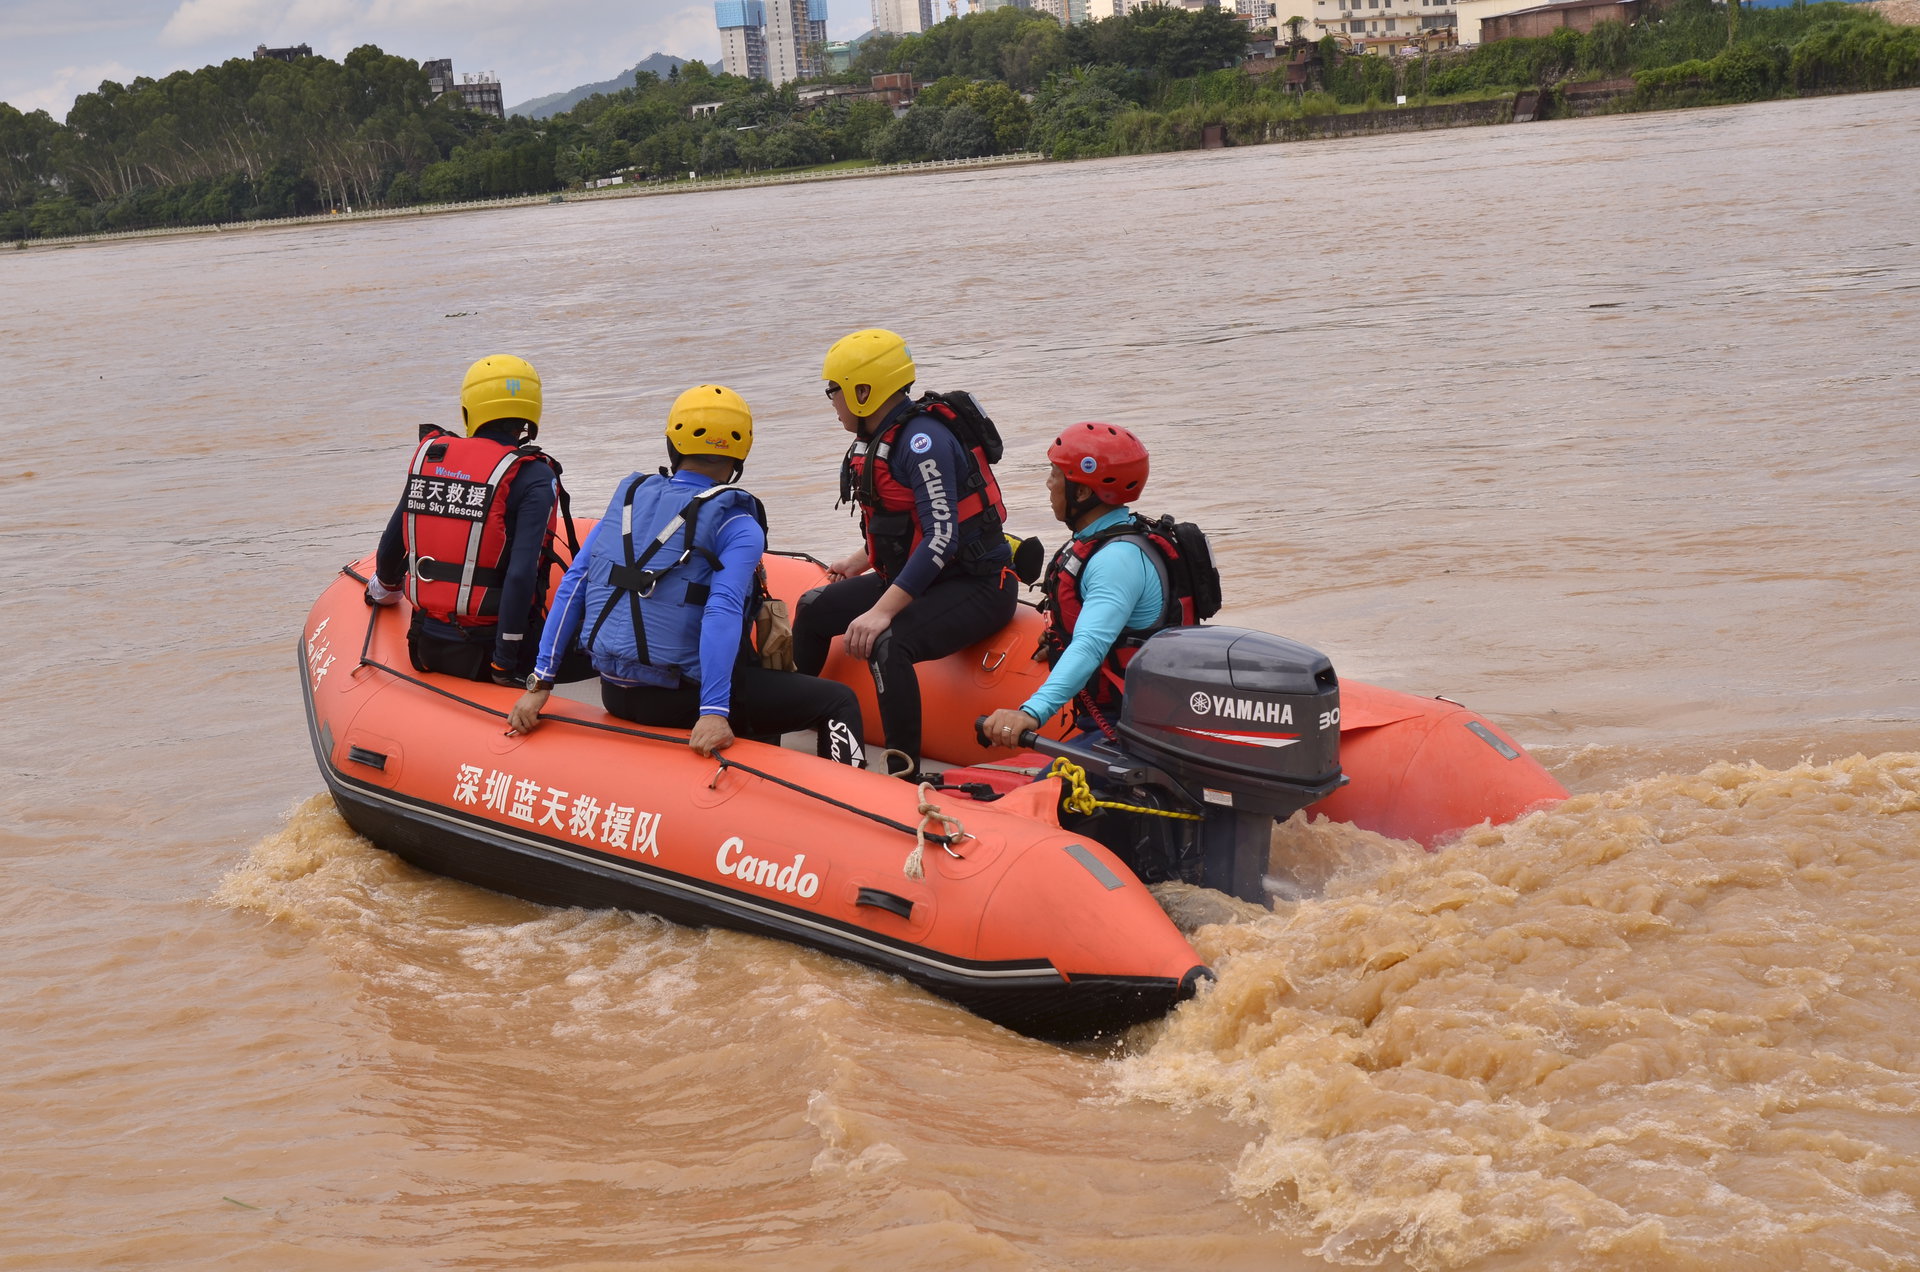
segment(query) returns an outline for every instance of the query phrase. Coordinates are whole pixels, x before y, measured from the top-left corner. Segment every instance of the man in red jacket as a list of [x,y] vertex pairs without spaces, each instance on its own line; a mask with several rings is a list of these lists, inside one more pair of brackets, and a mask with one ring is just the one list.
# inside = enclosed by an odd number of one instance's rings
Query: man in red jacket
[[429,427],[414,451],[404,492],[381,539],[366,596],[371,605],[392,605],[404,591],[413,609],[408,648],[416,669],[506,684],[522,684],[533,664],[545,597],[544,563],[549,562],[559,496],[559,464],[534,445],[542,412],[541,381],[532,364],[511,355],[492,355],[472,364],[460,390],[464,435]]

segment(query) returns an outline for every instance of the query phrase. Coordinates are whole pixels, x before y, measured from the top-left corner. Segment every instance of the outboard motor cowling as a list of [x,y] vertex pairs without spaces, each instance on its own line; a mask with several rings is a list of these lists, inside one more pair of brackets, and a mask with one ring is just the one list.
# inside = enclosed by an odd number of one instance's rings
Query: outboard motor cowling
[[1319,800],[1340,786],[1338,681],[1328,657],[1298,642],[1252,630],[1220,625],[1167,629],[1149,639],[1128,665],[1119,731],[1125,749],[1188,785],[1208,811],[1203,828],[1204,884],[1249,900],[1262,901],[1272,823]]

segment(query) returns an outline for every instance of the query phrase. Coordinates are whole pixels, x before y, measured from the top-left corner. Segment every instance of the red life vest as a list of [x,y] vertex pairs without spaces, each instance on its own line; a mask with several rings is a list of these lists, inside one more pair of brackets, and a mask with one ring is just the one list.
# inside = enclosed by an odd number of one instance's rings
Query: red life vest
[[[408,561],[407,598],[416,610],[443,622],[469,627],[496,626],[506,546],[506,489],[521,467],[536,462],[554,468],[551,460],[535,446],[514,446],[483,436],[467,437],[437,429],[425,430],[412,460],[404,503],[403,532]],[[556,525],[550,521],[547,533],[550,541]],[[561,514],[556,500],[555,519]]]
[[1071,538],[1055,553],[1044,577],[1041,609],[1048,619],[1039,654],[1050,666],[1066,651],[1083,604],[1078,582],[1090,558],[1103,547],[1125,539],[1142,547],[1159,580],[1163,599],[1160,617],[1147,627],[1122,629],[1091,679],[1073,700],[1078,709],[1092,716],[1103,732],[1112,732],[1111,722],[1118,715],[1127,665],[1151,635],[1169,627],[1197,625],[1200,621],[1192,587],[1186,582],[1189,571],[1179,568],[1181,553],[1177,542],[1161,525],[1131,513],[1128,521],[1084,538]]
[[862,530],[871,567],[890,580],[896,578],[924,538],[913,490],[893,477],[889,458],[902,430],[919,415],[927,415],[956,433],[969,460],[964,490],[954,510],[957,540],[951,561],[966,567],[984,550],[999,545],[1007,510],[985,449],[979,444],[968,446],[964,435],[953,429],[957,416],[945,402],[924,401],[870,442],[855,441],[843,463],[842,498],[855,498],[862,511]]

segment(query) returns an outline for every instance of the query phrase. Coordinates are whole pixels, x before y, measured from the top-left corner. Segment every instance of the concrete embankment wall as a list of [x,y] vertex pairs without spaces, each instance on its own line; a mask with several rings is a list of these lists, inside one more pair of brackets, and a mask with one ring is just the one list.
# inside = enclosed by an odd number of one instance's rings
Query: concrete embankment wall
[[1499,124],[1511,122],[1515,98],[1507,96],[1488,100],[1363,112],[1306,116],[1296,120],[1278,121],[1269,127],[1267,141],[1292,141],[1339,138],[1364,135]]

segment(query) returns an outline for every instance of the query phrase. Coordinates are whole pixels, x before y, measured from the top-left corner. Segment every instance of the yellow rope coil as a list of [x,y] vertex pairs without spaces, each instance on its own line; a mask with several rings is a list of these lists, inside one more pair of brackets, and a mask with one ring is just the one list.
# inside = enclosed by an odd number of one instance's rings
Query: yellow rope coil
[[1057,757],[1045,775],[1061,777],[1068,790],[1063,803],[1068,810],[1085,815],[1100,809],[1109,809],[1157,816],[1181,820],[1199,821],[1204,819],[1198,814],[1096,799],[1087,781],[1083,768],[1064,757]]

